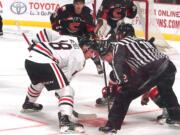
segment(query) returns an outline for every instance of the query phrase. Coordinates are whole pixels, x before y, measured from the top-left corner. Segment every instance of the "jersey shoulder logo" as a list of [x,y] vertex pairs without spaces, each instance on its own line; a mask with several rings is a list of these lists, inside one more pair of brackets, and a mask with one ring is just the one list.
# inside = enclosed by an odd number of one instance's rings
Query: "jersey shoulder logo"
[[70,39],[71,45],[72,45],[74,49],[79,49],[79,46],[78,45],[74,40]]
[[63,11],[67,10],[66,9],[66,6],[62,6],[61,9]]

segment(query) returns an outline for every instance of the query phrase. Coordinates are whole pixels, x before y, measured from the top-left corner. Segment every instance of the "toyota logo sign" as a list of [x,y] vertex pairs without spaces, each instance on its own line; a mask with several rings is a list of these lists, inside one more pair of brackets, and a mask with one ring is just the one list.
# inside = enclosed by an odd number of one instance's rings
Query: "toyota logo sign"
[[20,2],[16,2],[12,3],[10,8],[11,10],[14,14],[19,14],[17,15],[23,14],[27,11],[27,7],[24,3]]

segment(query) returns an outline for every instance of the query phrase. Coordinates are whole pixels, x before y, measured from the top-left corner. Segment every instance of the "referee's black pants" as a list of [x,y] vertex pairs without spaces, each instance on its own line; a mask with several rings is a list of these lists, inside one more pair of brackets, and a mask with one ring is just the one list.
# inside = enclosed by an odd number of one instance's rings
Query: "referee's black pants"
[[[169,115],[175,119],[174,117],[178,115],[173,115],[178,112],[176,112],[172,109],[170,108],[174,108],[179,107],[179,104],[176,96],[174,92],[173,91],[172,87],[174,83],[176,71],[176,69],[174,65],[171,61],[168,61],[168,64],[162,73],[155,79],[151,81],[141,89],[138,88],[149,78],[145,72],[145,75],[143,71],[138,72],[134,75],[133,76],[129,76],[129,81],[127,84],[123,85],[122,91],[115,97],[115,100],[110,111],[108,116],[108,120],[107,125],[110,126],[111,126],[116,129],[120,129],[124,119],[129,107],[130,103],[135,99],[146,92],[151,88],[156,85],[158,88],[159,93],[162,98],[164,101],[166,107],[169,108]],[[155,72],[153,71],[151,72],[150,70],[147,72],[151,73]],[[149,67],[149,69],[153,69],[150,67]],[[156,63],[159,64],[159,62]]]

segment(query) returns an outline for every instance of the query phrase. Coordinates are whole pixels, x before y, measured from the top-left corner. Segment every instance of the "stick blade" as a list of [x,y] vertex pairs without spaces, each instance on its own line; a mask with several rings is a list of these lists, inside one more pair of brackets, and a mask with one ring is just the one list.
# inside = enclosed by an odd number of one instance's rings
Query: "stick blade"
[[83,119],[93,119],[97,118],[97,115],[92,113],[93,114],[82,114],[77,112],[73,110],[73,114],[76,118]]

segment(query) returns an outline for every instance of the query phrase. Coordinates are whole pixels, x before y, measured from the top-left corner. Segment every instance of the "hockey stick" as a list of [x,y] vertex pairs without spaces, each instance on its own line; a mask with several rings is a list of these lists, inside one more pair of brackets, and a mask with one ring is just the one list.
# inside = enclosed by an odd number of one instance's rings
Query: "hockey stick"
[[97,118],[97,115],[92,113],[93,114],[83,114],[78,112],[74,110],[73,111],[72,113],[74,117],[81,119],[93,119]]
[[33,48],[35,44],[34,44],[33,39],[31,43],[24,32],[22,32],[22,35],[26,42],[29,46],[28,49],[29,51]]
[[24,32],[22,32],[22,35],[25,40],[30,47],[31,45],[31,44]]
[[105,84],[107,95],[107,100],[108,112],[110,111],[110,103],[109,96],[110,94],[109,89],[107,83],[107,79],[106,74],[105,63],[103,59],[103,65],[104,79]]
[[30,51],[33,46],[33,40],[31,43],[25,33],[23,32],[18,22],[15,23],[15,24],[20,32],[20,33],[23,37],[27,44],[29,45],[28,50]]

